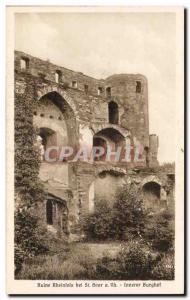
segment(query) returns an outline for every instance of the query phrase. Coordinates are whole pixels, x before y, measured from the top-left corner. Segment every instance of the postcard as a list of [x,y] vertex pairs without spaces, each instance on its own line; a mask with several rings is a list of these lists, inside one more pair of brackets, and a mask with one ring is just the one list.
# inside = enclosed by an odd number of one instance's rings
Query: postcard
[[184,139],[184,7],[174,7],[80,6],[7,6],[7,95],[6,100],[7,166],[7,294],[111,295],[169,295],[184,294]]

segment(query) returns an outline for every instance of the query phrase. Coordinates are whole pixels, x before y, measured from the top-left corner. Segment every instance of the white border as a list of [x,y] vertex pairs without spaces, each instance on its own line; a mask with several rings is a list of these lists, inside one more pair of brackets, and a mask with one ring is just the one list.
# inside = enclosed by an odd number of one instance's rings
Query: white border
[[[178,136],[181,140],[180,146],[184,147],[183,146],[183,136],[181,136],[182,131],[182,128],[178,127],[179,132],[179,136]],[[182,123],[182,121],[181,116],[183,119],[183,111],[181,110],[179,110],[180,118],[180,123]],[[178,275],[182,277],[183,274],[182,269],[180,269]],[[142,1],[133,1],[134,4],[138,4],[141,3],[142,5]],[[178,213],[178,217],[181,219],[179,220],[183,220],[183,215],[179,215]],[[183,241],[182,240],[176,245],[178,248]],[[14,4],[14,1],[9,1],[8,4]],[[183,234],[179,234],[179,238],[183,238]],[[54,4],[58,4],[61,2],[59,1],[55,1]],[[76,3],[76,1],[69,1],[69,4],[74,3],[72,2]],[[178,2],[177,5],[182,4],[181,1],[175,1],[177,2]],[[37,1],[33,1],[32,5],[36,4]],[[120,1],[116,3],[119,4],[125,1]],[[46,1],[46,5],[50,3],[50,1]],[[180,150],[179,149],[178,155],[181,156]],[[171,2],[172,1],[164,1],[165,5],[167,2]],[[112,4],[113,1],[111,1],[110,0],[109,5]],[[166,9],[166,7],[161,8],[165,11]],[[147,2],[148,1],[144,1],[143,4],[146,4]],[[131,11],[135,8],[130,8],[130,12]],[[175,287],[170,290],[173,292]],[[96,4],[100,3],[98,2],[100,1],[96,1]],[[160,5],[162,1],[159,1],[159,3]],[[181,81],[181,77],[180,76],[179,81]],[[109,10],[112,10],[112,8],[109,8]],[[7,124],[10,126],[11,124],[12,123]],[[181,192],[179,192],[179,193],[181,197]],[[154,290],[154,293],[156,293],[156,290]],[[10,168],[11,166],[11,161],[10,163]],[[180,106],[181,109],[183,107],[181,106]],[[180,161],[183,163],[183,160]],[[62,0],[61,3],[62,4],[63,4]],[[175,9],[174,7],[171,9]],[[183,45],[183,41],[181,41],[182,43]],[[9,206],[9,210],[10,212],[10,208]],[[150,8],[153,9],[154,7]],[[0,19],[3,20],[3,19],[4,18]],[[179,98],[181,96],[180,94]],[[46,292],[49,293],[49,291]],[[29,1],[24,1],[27,2]],[[126,5],[126,0],[125,3]],[[60,7],[59,10],[60,12]],[[92,9],[91,7],[90,10]],[[183,88],[182,86],[181,89]],[[180,204],[181,206],[181,201]],[[39,289],[38,292],[39,294]],[[149,0],[148,2],[150,2]],[[177,107],[179,108],[179,106]],[[24,283],[23,285],[25,285]],[[39,5],[39,2],[38,3]],[[84,2],[83,3],[84,5]],[[22,6],[22,3],[21,4]],[[10,84],[10,81],[9,82]],[[183,228],[182,229],[183,231]],[[73,294],[73,291],[72,292]]]

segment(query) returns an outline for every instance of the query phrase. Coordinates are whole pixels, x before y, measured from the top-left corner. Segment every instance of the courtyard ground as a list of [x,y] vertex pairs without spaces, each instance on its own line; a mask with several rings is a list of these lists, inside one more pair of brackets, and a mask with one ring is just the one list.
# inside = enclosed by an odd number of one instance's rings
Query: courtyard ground
[[19,274],[17,279],[34,279],[32,280],[41,279],[82,279],[86,279],[86,275],[88,278],[93,272],[98,259],[100,259],[104,256],[108,255],[114,257],[120,251],[123,244],[121,242],[89,243],[79,242],[66,245],[62,243],[57,243],[54,249],[51,249],[50,254],[45,255],[41,255],[28,259],[24,264],[22,269]]

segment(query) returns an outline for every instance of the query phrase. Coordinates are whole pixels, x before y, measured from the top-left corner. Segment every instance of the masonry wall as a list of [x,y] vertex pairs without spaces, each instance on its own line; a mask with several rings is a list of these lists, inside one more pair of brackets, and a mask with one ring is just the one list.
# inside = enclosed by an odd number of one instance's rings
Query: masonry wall
[[[98,80],[84,74],[80,72],[73,71],[63,67],[59,66],[56,65],[47,60],[47,61],[42,60],[25,53],[19,51],[15,51],[15,71],[19,72],[21,70],[20,65],[20,59],[24,59],[28,61],[28,66],[27,71],[35,77],[45,79],[49,81],[55,82],[55,74],[57,71],[61,73],[60,80],[60,85],[61,83],[64,87],[64,83],[75,90],[81,91],[87,94],[98,96],[98,87],[104,87],[104,80]],[[75,80],[77,82],[77,86],[75,87],[74,88],[72,84]],[[86,93],[85,90],[85,85],[88,85],[88,90]],[[102,95],[106,94],[105,93],[104,88],[103,91]]]

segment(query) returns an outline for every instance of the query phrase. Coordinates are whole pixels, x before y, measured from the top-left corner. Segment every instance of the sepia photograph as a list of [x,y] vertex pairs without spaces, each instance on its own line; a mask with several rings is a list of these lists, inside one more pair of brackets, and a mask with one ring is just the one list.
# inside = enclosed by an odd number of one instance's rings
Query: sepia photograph
[[10,293],[28,293],[23,281],[30,285],[30,293],[93,294],[153,294],[174,294],[183,293],[184,276],[183,271],[183,210],[184,206],[183,191],[183,60],[183,8],[154,8],[128,9],[124,7],[72,7],[34,7],[7,7],[7,38],[7,61],[8,87],[7,104],[8,142],[12,166],[8,173],[10,193],[7,209],[11,221],[7,228],[10,235],[11,255],[7,254]]

